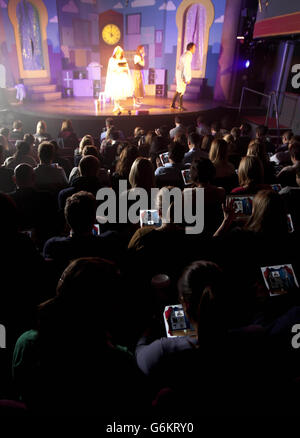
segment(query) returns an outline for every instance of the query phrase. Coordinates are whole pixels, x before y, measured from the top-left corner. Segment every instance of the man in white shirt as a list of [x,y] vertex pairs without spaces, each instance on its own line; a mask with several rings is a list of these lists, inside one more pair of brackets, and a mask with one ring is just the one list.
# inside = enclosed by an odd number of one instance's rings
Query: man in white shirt
[[196,45],[192,42],[187,45],[185,53],[181,56],[178,64],[176,70],[176,92],[173,99],[171,106],[172,109],[176,109],[175,105],[178,97],[179,97],[179,110],[184,111],[185,109],[183,106],[183,96],[186,90],[186,86],[191,82],[192,76],[192,70],[191,65],[192,61],[192,57],[196,49]]

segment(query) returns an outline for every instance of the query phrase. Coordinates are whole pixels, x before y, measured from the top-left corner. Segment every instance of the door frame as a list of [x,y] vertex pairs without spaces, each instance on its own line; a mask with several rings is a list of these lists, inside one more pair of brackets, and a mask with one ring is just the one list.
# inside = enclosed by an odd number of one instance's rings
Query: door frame
[[9,0],[8,5],[8,15],[14,29],[18,61],[19,68],[20,78],[24,79],[33,78],[50,78],[50,68],[48,48],[47,35],[48,16],[48,12],[46,7],[42,0],[28,0],[37,10],[39,15],[42,46],[44,61],[45,69],[41,70],[25,70],[23,64],[22,49],[19,34],[19,25],[17,17],[17,5],[23,0]]
[[210,28],[214,20],[215,13],[214,6],[211,0],[183,0],[179,6],[177,10],[176,17],[176,23],[178,30],[177,53],[176,65],[178,65],[179,59],[182,54],[185,50],[185,47],[182,53],[182,46],[184,38],[184,22],[186,15],[187,9],[191,6],[195,4],[200,4],[206,8],[206,26],[204,40],[203,68],[202,70],[192,70],[192,78],[204,78],[206,71],[207,55],[209,38],[209,34]]

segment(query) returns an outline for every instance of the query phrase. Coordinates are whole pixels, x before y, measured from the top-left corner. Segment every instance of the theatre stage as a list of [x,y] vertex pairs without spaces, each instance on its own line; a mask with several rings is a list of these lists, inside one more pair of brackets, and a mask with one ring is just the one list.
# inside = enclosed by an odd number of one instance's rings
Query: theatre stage
[[[125,110],[119,116],[112,112],[113,106],[111,103],[107,103],[97,112],[95,105],[95,100],[92,98],[81,97],[65,98],[53,101],[37,102],[25,102],[22,104],[11,104],[11,110],[14,114],[14,119],[18,118],[23,121],[28,132],[35,132],[35,125],[38,120],[45,120],[48,126],[48,131],[52,133],[58,132],[60,126],[63,119],[72,119],[75,130],[79,136],[89,133],[93,135],[99,135],[99,131],[105,124],[105,118],[112,117],[116,120],[115,124],[127,135],[132,135],[133,130],[136,126],[140,126],[147,130],[154,129],[164,124],[170,126],[174,125],[174,119],[175,115],[181,115],[185,125],[195,123],[196,119],[199,114],[203,114],[208,121],[212,121],[220,116],[220,111],[224,116],[224,109],[219,102],[215,102],[211,100],[201,100],[198,102],[185,101],[184,104],[186,111],[182,112],[170,108],[171,99],[158,97],[146,96],[143,104],[138,110],[133,108],[131,99],[121,103]],[[138,112],[147,111],[147,114]],[[131,110],[131,114],[127,113]]]

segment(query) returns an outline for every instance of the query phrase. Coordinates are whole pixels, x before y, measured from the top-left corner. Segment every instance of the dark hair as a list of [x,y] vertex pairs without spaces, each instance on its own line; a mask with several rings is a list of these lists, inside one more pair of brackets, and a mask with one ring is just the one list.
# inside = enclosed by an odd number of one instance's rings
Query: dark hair
[[270,235],[279,235],[288,232],[288,228],[287,215],[283,199],[278,193],[273,190],[260,190],[255,196],[253,200],[252,214],[250,217],[248,222],[245,227],[246,229]]
[[192,145],[198,148],[200,147],[202,142],[202,137],[196,132],[194,132],[188,135],[188,142]]
[[165,125],[163,125],[159,127],[159,131],[161,135],[161,136],[166,137],[169,135],[169,130],[167,126]]
[[[87,257],[72,261],[62,274],[57,286],[56,292],[56,296],[39,305],[38,310],[38,316],[39,324],[38,328],[40,336],[50,341],[51,345],[54,337],[55,343],[62,341],[63,352],[70,345],[65,345],[66,335],[68,339],[71,332],[74,333],[75,325],[77,326],[79,318],[81,320],[83,332],[77,334],[88,342],[87,333],[92,337],[97,338],[100,342],[105,339],[105,332],[109,325],[111,317],[111,312],[104,311],[100,321],[96,316],[100,308],[107,310],[107,304],[113,302],[109,293],[112,289],[117,278],[117,269],[114,263],[98,258]],[[99,292],[95,290],[95,286],[100,278],[101,279]]]
[[240,137],[241,133],[241,131],[239,127],[233,127],[230,132],[230,133],[234,138],[236,140]]
[[187,44],[186,49],[188,51],[194,47],[195,45],[195,43],[193,42],[191,42]]
[[33,135],[29,133],[26,133],[23,138],[23,140],[27,142],[29,145],[33,145],[35,141],[35,139]]
[[221,127],[221,125],[219,121],[214,121],[211,125],[211,129],[215,131],[217,134],[220,131]]
[[100,153],[96,146],[92,145],[86,145],[82,150],[82,157],[89,155],[93,156],[99,159],[100,161]]
[[298,161],[300,161],[300,142],[295,141],[290,145],[289,150],[291,157]]
[[201,183],[208,183],[212,181],[215,177],[216,171],[215,167],[209,159],[203,158],[200,159],[192,161],[190,174],[192,182],[196,184]]
[[258,138],[263,137],[266,135],[267,135],[268,131],[268,127],[263,125],[259,125],[256,129],[256,135]]
[[[220,316],[216,305],[221,298],[224,287],[224,277],[222,271],[215,263],[208,261],[195,261],[185,269],[178,283],[179,300],[186,305],[187,316],[193,321],[197,322],[198,328],[198,342],[200,345],[202,340],[206,341],[214,335],[220,335],[219,329],[221,325]],[[225,332],[225,326],[222,330]]]
[[67,199],[64,211],[65,217],[67,222],[73,231],[77,232],[87,232],[91,231],[92,227],[96,220],[96,200],[94,195],[90,193],[83,191],[74,194]]
[[181,117],[177,116],[175,116],[175,123],[181,123],[182,121]]
[[72,121],[69,119],[67,119],[63,121],[61,127],[61,131],[70,131],[74,132],[73,131]]
[[24,185],[25,184],[27,184],[33,180],[34,171],[32,167],[28,164],[24,163],[21,163],[15,167],[14,174],[14,175],[16,179],[16,184],[20,187]]
[[171,143],[170,143],[168,147],[169,155],[169,159],[170,159],[176,163],[180,163],[183,160],[185,152],[182,143],[178,142],[179,141],[175,141]]
[[17,140],[15,145],[16,147],[16,152],[14,155],[15,163],[21,163],[24,156],[29,154],[30,150],[30,144],[23,140]]
[[99,172],[100,163],[99,159],[92,155],[87,155],[82,157],[80,161],[78,166],[79,170],[81,176],[89,177],[93,177],[97,176],[98,170]]
[[38,150],[38,156],[40,161],[46,164],[50,164],[53,159],[54,155],[54,145],[49,142],[43,142],[39,145]]
[[246,136],[250,134],[251,132],[251,125],[249,123],[245,122],[243,122],[240,128],[241,134],[242,135]]
[[287,138],[288,142],[289,141],[292,139],[293,135],[293,134],[292,130],[287,130],[281,135],[284,136]]

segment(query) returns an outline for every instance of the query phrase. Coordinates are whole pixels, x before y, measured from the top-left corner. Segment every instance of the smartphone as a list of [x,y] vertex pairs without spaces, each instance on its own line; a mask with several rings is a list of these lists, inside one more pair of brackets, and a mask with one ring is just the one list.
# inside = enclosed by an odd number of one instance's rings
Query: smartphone
[[159,157],[163,166],[165,166],[165,164],[169,162],[169,153],[167,152],[160,154]]
[[244,218],[249,216],[252,214],[252,210],[253,196],[229,196],[229,199],[232,199],[235,212],[236,213],[238,218]]
[[190,173],[190,169],[186,169],[181,171],[183,179],[185,185],[190,185],[192,183]]
[[140,225],[141,227],[148,226],[157,226],[157,227],[161,225],[161,221],[158,210],[141,210],[140,213]]
[[273,190],[277,192],[280,192],[282,188],[281,184],[273,184],[271,185],[272,189]]
[[167,337],[190,336],[196,336],[196,332],[194,328],[191,324],[187,317],[181,304],[166,306],[164,310],[163,315],[166,331]]
[[100,235],[100,225],[98,224],[94,224],[93,227],[92,231],[93,235],[97,235],[96,236]]

